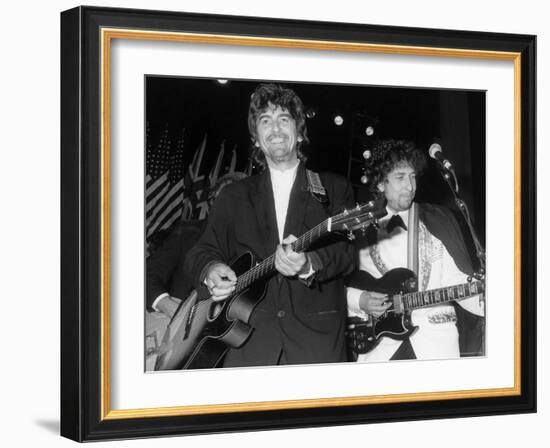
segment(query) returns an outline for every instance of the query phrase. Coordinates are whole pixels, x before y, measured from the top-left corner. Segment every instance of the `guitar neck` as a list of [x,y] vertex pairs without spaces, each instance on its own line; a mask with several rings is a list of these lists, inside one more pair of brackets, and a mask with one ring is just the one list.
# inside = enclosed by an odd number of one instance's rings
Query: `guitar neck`
[[468,298],[483,292],[483,283],[479,281],[468,283],[466,283],[449,287],[445,287],[431,290],[403,294],[399,296],[404,309],[408,311],[428,306],[440,304],[462,299]]
[[[275,254],[272,254],[261,262],[237,278],[236,290],[235,290],[234,294],[238,294],[247,288],[256,281],[275,272]],[[306,250],[315,242],[327,233],[330,233],[330,225],[332,218],[329,218],[308,231],[301,236],[291,244],[293,251],[298,252],[302,252]]]

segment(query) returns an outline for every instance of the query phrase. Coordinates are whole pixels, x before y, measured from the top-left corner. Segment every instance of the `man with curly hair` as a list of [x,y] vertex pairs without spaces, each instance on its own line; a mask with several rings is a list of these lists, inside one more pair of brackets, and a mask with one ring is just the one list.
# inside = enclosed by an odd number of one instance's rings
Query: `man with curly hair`
[[235,290],[237,277],[228,263],[245,252],[252,252],[262,260],[274,253],[276,274],[269,278],[264,297],[255,308],[249,322],[254,331],[241,348],[228,350],[222,367],[331,362],[346,361],[345,329],[346,307],[344,276],[353,270],[353,248],[344,240],[330,236],[306,252],[294,252],[290,244],[299,236],[331,216],[354,204],[353,192],[348,180],[331,173],[314,174],[306,169],[303,149],[308,140],[303,102],[293,90],[280,85],[262,83],[251,95],[248,123],[252,144],[252,156],[263,172],[231,185],[222,191],[211,212],[205,232],[186,258],[186,268],[196,285],[205,285],[212,300],[221,301],[229,297]]
[[[378,280],[396,268],[408,268],[417,275],[416,284],[420,291],[429,290],[466,283],[473,272],[472,264],[459,226],[451,212],[443,207],[425,203],[419,204],[414,202],[417,186],[417,179],[426,165],[424,154],[417,149],[413,143],[401,140],[386,140],[378,143],[367,156],[367,187],[373,196],[386,198],[388,215],[381,221],[379,229],[360,241],[358,246],[360,270]],[[411,314],[411,324],[418,329],[403,341],[382,335],[372,350],[358,355],[358,361],[384,361],[398,359],[439,359],[483,354],[483,307],[479,295],[464,300],[415,309]],[[354,283],[353,276],[350,282],[356,287],[348,287],[348,312],[350,316],[380,318],[394,305],[387,295],[380,292],[363,290]]]

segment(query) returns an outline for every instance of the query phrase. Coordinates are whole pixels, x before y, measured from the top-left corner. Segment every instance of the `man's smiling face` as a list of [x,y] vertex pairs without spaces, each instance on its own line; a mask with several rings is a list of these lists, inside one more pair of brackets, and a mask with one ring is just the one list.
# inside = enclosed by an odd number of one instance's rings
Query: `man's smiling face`
[[257,143],[268,160],[276,164],[283,162],[289,162],[296,158],[297,130],[296,123],[289,112],[279,106],[275,106],[270,103],[269,107],[260,114],[256,122],[256,129]]

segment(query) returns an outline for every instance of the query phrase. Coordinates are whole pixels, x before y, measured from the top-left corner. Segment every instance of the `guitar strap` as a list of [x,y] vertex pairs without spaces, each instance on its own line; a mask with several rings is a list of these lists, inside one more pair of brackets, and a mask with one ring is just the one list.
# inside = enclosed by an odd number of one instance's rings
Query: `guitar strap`
[[373,244],[368,247],[369,251],[369,254],[374,264],[380,273],[382,275],[386,274],[389,270],[384,262],[381,257],[379,251],[378,244],[376,243],[374,244]]
[[[413,272],[418,279],[419,271],[419,221],[418,204],[413,202],[413,204],[409,210],[407,226],[407,268]],[[373,263],[380,273],[381,275],[385,275],[389,270],[381,258],[377,242],[369,246],[369,254]]]
[[313,197],[319,202],[324,205],[328,204],[329,199],[326,190],[322,184],[319,174],[308,169],[306,169],[306,172],[308,180],[308,189]]

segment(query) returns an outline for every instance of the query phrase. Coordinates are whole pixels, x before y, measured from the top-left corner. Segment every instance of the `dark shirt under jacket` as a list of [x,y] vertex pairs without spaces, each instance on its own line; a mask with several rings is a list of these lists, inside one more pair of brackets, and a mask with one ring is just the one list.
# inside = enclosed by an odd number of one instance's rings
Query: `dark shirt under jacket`
[[206,221],[182,221],[176,227],[165,239],[150,257],[146,260],[146,303],[148,311],[153,311],[152,305],[157,297],[164,293],[168,293],[173,297],[184,300],[193,288],[193,282],[184,269],[184,262],[186,254],[198,240],[205,226]]
[[[266,294],[251,316],[250,324],[254,329],[250,338],[240,349],[230,350],[226,356],[224,366],[242,366],[307,363],[318,363],[346,361],[344,332],[347,309],[343,277],[354,269],[353,249],[344,237],[331,234],[317,244],[310,252],[315,273],[314,281],[308,286],[297,278],[288,278],[276,273],[269,281]],[[201,273],[208,263],[218,260],[228,263],[249,250],[262,260],[275,252],[278,241],[278,234],[274,202],[269,170],[261,174],[242,180],[223,189],[211,212],[206,229],[196,246],[187,255],[185,267],[198,287]],[[290,196],[284,232],[285,237],[292,234],[298,237],[330,216],[354,205],[353,191],[348,181],[342,177],[331,173],[319,174],[329,199],[328,204],[323,204],[314,198],[308,190],[308,183],[305,168],[300,164]]]

